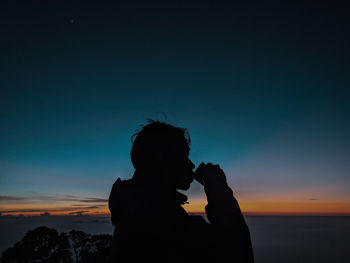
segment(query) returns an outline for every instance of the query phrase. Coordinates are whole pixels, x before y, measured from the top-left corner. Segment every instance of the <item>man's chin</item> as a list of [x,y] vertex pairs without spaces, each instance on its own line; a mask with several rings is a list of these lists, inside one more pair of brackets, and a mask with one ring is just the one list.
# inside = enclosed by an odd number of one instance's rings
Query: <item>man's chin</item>
[[185,186],[187,187],[182,186],[176,189],[187,191],[185,190],[187,190],[191,187],[189,186]]
[[178,185],[177,189],[182,190],[188,190],[190,188],[191,184],[193,181],[192,179],[192,181],[185,183],[184,183],[180,185]]

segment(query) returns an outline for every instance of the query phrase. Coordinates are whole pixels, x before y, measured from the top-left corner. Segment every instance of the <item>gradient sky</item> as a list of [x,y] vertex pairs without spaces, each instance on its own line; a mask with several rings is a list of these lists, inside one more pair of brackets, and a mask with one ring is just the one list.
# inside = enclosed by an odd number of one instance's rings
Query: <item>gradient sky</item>
[[[4,3],[1,16],[2,34],[1,46],[0,141],[0,210],[3,214],[74,213],[82,211],[92,214],[107,212],[106,203],[112,184],[116,178],[131,178],[133,169],[129,156],[131,147],[130,136],[149,118],[166,121],[172,124],[188,128],[192,139],[191,158],[197,166],[201,161],[221,164],[244,213],[285,214],[310,214],[317,213],[350,214],[350,79],[350,47],[348,11],[343,7],[319,2],[314,5],[245,3],[223,4],[176,2],[170,4],[158,3],[98,4],[88,1],[62,4],[49,1],[42,1],[34,3]],[[199,184],[194,184],[189,193],[190,204],[185,206],[188,211],[201,212],[205,203],[205,196]]]

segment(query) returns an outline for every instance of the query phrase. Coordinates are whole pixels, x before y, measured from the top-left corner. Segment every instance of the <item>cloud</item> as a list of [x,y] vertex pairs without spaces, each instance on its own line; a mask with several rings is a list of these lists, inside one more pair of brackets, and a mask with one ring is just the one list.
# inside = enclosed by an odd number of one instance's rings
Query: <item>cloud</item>
[[40,216],[50,216],[52,215],[48,212],[43,212],[45,213],[40,214]]
[[0,195],[0,202],[3,201],[19,201],[26,200],[26,198],[25,197],[15,196]]
[[13,202],[20,201],[28,202],[35,201],[58,201],[69,202],[90,203],[105,203],[109,200],[105,198],[95,197],[85,197],[70,195],[59,196],[41,195],[28,196],[4,195],[0,195],[0,203],[3,202],[15,201]]
[[318,198],[309,198],[308,200],[314,201],[319,200]]
[[108,199],[102,198],[92,197],[88,197],[70,196],[66,196],[62,197],[52,197],[51,196],[52,200],[59,201],[71,201],[85,203],[103,203],[108,201]]
[[[42,208],[31,208],[15,209],[1,210],[0,212],[3,213],[42,213],[49,212],[47,213],[58,212],[69,212],[71,211],[75,213],[75,212],[79,212],[81,210],[87,211],[85,212],[90,212],[89,209],[95,209],[104,207],[106,205],[94,205],[96,206],[92,206],[68,207],[54,207],[50,209],[47,208],[47,207],[40,209]],[[80,210],[78,211],[75,210]]]
[[[81,206],[78,208],[91,209],[96,209],[106,206],[104,205],[95,205],[93,206]],[[77,208],[76,206],[75,209]]]
[[87,210],[84,210],[80,211],[70,212],[69,215],[84,215],[82,214],[87,213],[90,211]]
[[64,195],[44,195],[37,193],[33,194],[24,196],[16,195],[0,195],[0,203],[3,207],[0,210],[1,213],[42,213],[46,212],[55,213],[76,213],[82,211],[91,212],[91,210],[100,209],[105,210],[107,203],[108,199],[100,197],[90,196]]
[[109,199],[99,198],[87,198],[79,200],[79,202],[93,203],[98,202],[107,202],[108,200]]

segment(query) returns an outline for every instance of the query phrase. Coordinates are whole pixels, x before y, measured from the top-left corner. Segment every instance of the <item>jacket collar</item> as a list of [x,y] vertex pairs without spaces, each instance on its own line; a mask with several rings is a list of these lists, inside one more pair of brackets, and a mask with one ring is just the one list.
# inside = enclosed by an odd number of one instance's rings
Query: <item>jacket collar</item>
[[175,189],[170,189],[163,186],[155,179],[148,179],[151,178],[155,178],[151,176],[150,177],[149,173],[139,171],[135,171],[133,176],[132,179],[133,183],[134,183],[147,192],[153,197],[156,199],[160,199],[161,197],[162,201],[165,201],[174,202],[177,204],[182,205],[188,203],[188,198],[186,195],[179,192]]

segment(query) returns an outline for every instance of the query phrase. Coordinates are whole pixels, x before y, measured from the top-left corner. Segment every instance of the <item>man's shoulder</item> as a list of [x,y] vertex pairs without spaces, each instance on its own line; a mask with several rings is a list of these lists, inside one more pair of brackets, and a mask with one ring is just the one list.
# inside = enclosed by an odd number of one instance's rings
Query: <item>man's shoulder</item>
[[202,217],[204,216],[198,215],[189,214],[188,219],[192,222],[202,224],[208,225],[208,222]]
[[198,215],[189,215],[188,217],[189,229],[190,227],[191,231],[200,232],[207,231],[210,225],[209,224],[202,216]]

